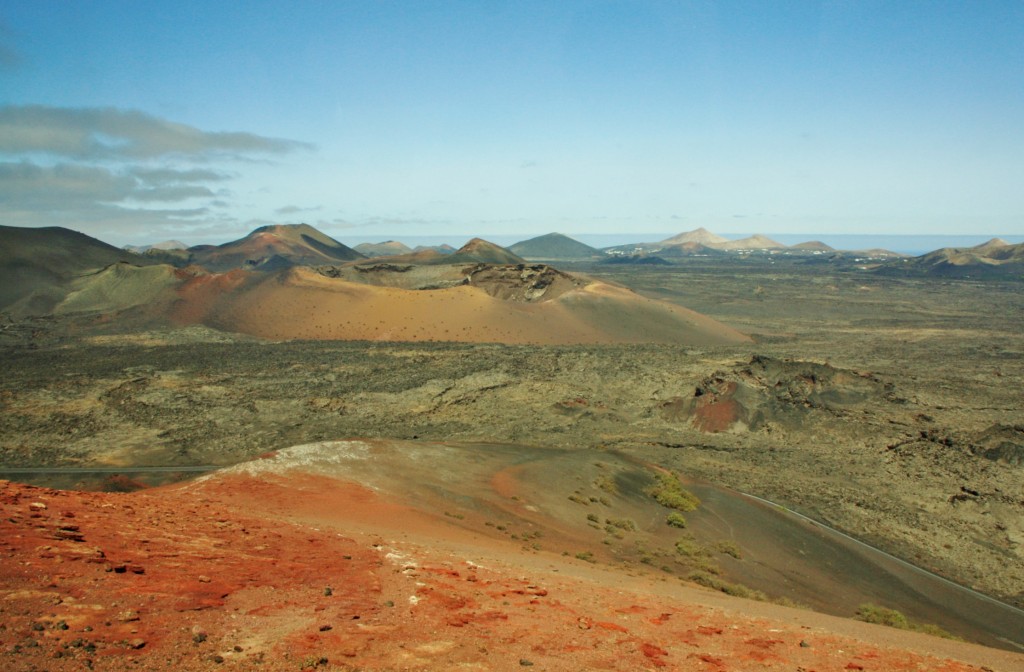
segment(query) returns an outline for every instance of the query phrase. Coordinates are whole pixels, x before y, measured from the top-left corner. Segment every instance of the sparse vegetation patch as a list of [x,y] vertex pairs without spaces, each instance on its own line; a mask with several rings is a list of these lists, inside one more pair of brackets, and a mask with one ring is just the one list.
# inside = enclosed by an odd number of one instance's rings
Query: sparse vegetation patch
[[709,555],[708,549],[691,539],[684,539],[678,540],[675,544],[675,549],[677,554],[686,557],[705,557]]
[[686,520],[684,516],[677,512],[673,511],[668,514],[666,521],[666,523],[670,526],[682,529],[686,527]]
[[899,629],[919,632],[948,639],[960,639],[937,625],[916,623],[907,618],[904,614],[897,610],[868,603],[860,605],[854,618],[865,622],[883,625]]
[[703,586],[734,596],[761,601],[767,601],[767,596],[760,591],[755,590],[742,585],[729,582],[711,574],[701,571],[695,571],[687,577],[688,580]]
[[685,489],[675,473],[658,471],[656,475],[656,484],[647,489],[647,494],[653,498],[661,505],[678,511],[687,512],[696,510],[700,504],[700,500],[693,494]]
[[618,490],[613,476],[609,474],[603,474],[594,480],[594,486],[610,494],[617,494]]
[[585,506],[589,506],[589,501],[578,493],[571,494],[568,498],[569,500],[574,502]]
[[715,544],[715,549],[719,552],[730,556],[738,560],[743,560],[742,552],[738,545],[734,542],[730,540],[721,540]]

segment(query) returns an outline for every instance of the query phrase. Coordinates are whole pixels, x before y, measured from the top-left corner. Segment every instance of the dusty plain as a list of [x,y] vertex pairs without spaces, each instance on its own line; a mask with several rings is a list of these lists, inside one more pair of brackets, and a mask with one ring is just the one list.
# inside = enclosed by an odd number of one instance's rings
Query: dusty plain
[[[1024,300],[1020,283],[884,278],[859,270],[762,258],[690,261],[669,268],[562,264],[697,311],[752,336],[754,342],[723,346],[614,345],[548,346],[448,343],[269,341],[196,327],[124,333],[117,321],[71,316],[6,321],[0,334],[4,375],[0,385],[0,442],[7,467],[115,467],[235,465],[297,445],[354,438],[449,446],[500,445],[583,455],[581,466],[628,459],[769,499],[948,578],[1018,607],[1024,606]],[[634,611],[643,628],[590,614],[607,588],[596,588],[585,605],[578,589],[563,599],[578,645],[596,654],[527,651],[499,662],[429,628],[451,626],[447,613],[424,632],[409,635],[409,658],[390,657],[366,644],[365,666],[371,669],[433,669],[460,663],[502,670],[537,664],[539,669],[672,667],[686,669],[957,669],[952,663],[872,656],[832,656],[849,644],[820,645],[790,631],[773,638],[755,623],[693,612],[693,632],[707,637],[736,623],[761,659],[697,647],[691,660],[664,642],[645,639],[676,590],[692,590],[686,572],[637,546],[575,536],[550,528],[543,539],[510,538],[468,499],[455,497],[422,528],[467,544],[478,537],[508,544],[490,552],[521,568],[531,560],[545,578],[556,567],[603,586],[635,576],[664,587]],[[381,555],[417,547],[431,569],[391,562],[401,577],[412,572],[439,595],[454,578],[476,575],[516,597],[478,608],[508,632],[541,627],[527,609],[543,598],[538,577],[514,587],[507,571],[489,577],[417,537],[398,550],[368,523],[363,529],[337,530],[350,557],[374,572]],[[295,669],[321,661],[312,643],[307,658],[281,663],[270,646],[240,641],[218,654],[189,648],[202,629],[166,660],[253,665],[244,651],[260,651],[270,669]],[[209,500],[239,514],[254,509],[253,488],[236,484],[242,473],[208,485],[173,486],[167,501],[200,507],[195,488],[210,488]],[[36,517],[46,520],[61,509],[60,491],[26,491],[7,485],[4,515],[25,545],[44,544],[20,525],[31,516],[30,502],[51,501]],[[1012,670],[1020,657],[987,660],[920,635],[903,635],[900,643],[998,669]],[[383,613],[380,627],[406,627],[382,606],[397,589],[384,585],[375,595],[347,595],[353,613]],[[548,489],[584,524],[595,508],[571,499],[597,497],[568,478]],[[155,518],[176,516],[157,489],[130,495]],[[133,650],[132,623],[112,616],[127,656],[162,650],[154,639]],[[714,558],[727,579],[756,578],[724,552]],[[810,604],[808,595],[787,595],[785,585],[768,581],[755,587],[772,598]],[[28,669],[70,669],[18,649]],[[601,633],[627,643],[628,656],[586,638]],[[47,484],[74,488],[85,476],[46,474]],[[18,641],[9,599],[10,628],[1,633],[10,656]],[[857,596],[822,609],[852,617]],[[228,519],[210,512],[211,545]],[[291,593],[284,603],[295,606],[314,598]],[[347,639],[332,651],[364,651]],[[662,532],[640,523],[649,544]],[[296,573],[318,571],[295,558]],[[522,600],[513,617],[500,607]],[[26,565],[24,582],[43,569]],[[268,534],[265,521],[244,524]],[[509,498],[525,495],[495,484]],[[215,581],[216,566],[198,573]],[[643,629],[634,642],[622,632]],[[731,613],[748,609],[732,600]],[[348,667],[361,664],[342,653]]]

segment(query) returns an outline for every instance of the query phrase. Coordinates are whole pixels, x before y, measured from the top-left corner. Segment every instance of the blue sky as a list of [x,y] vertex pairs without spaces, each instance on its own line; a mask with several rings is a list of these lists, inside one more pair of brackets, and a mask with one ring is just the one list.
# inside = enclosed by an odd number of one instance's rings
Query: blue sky
[[308,222],[344,241],[426,236],[528,237],[556,230],[572,235],[683,231],[702,226],[721,233],[1024,235],[1024,2],[428,2],[61,2],[7,0],[0,8],[0,223],[21,226],[63,225],[120,245],[176,238],[191,243],[229,241],[264,223]]

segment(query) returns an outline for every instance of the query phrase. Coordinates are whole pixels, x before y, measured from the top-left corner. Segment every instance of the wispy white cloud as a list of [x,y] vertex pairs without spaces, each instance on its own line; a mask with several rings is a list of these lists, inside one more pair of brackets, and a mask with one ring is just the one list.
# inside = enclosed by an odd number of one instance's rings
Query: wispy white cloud
[[229,175],[211,170],[198,169],[178,170],[171,168],[152,168],[136,167],[131,170],[131,174],[147,184],[156,185],[162,185],[218,181],[230,179]]
[[303,207],[292,205],[288,205],[276,209],[274,214],[285,215],[296,214],[304,212],[315,212],[321,210],[321,206],[307,207]]
[[176,186],[165,186],[138,190],[132,193],[128,198],[132,200],[147,202],[176,202],[195,198],[212,197],[216,194],[207,187],[196,185],[178,185]]
[[0,163],[0,202],[4,210],[28,209],[64,210],[95,206],[101,203],[124,200],[133,191],[136,181],[128,175],[118,175],[106,168],[74,164],[59,164],[52,166],[41,166],[26,160]]
[[285,139],[271,138],[243,132],[210,132],[167,120],[139,111],[114,108],[64,108],[36,105],[7,105],[0,108],[0,153],[15,154],[43,154],[82,160],[133,160],[175,157],[196,161],[217,158],[250,158],[254,155],[283,154],[301,149],[313,149],[309,144]]
[[63,163],[50,166],[42,166],[26,160],[16,162],[0,162],[0,201],[4,208],[39,209],[45,211],[103,208],[127,201],[161,202],[168,203],[186,201],[194,198],[211,197],[215,195],[209,187],[184,180],[175,182],[162,179],[153,180],[151,175],[141,179],[135,170],[117,171],[103,166]]
[[16,106],[0,106],[0,221],[17,226],[65,225],[102,236],[146,241],[142,232],[160,230],[161,226],[205,218],[213,228],[240,226],[239,218],[231,218],[233,194],[222,185],[240,176],[217,167],[215,162],[251,161],[313,148],[305,143],[238,132],[209,132],[137,111],[112,108],[60,108],[36,105]]

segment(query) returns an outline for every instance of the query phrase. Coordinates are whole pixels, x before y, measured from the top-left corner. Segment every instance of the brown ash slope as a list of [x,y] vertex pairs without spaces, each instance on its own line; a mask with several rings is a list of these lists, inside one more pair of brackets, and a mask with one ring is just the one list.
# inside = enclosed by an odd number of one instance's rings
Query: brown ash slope
[[[339,340],[439,341],[555,344],[652,342],[706,344],[746,342],[746,337],[732,329],[682,307],[643,298],[624,288],[577,278],[543,267],[474,264],[470,266],[398,267],[349,272],[364,276],[353,281],[298,267],[268,275],[239,276],[234,278],[199,276],[181,286],[178,292],[185,301],[173,312],[175,319],[268,338],[297,338]],[[410,281],[426,282],[426,289],[406,289]]]

